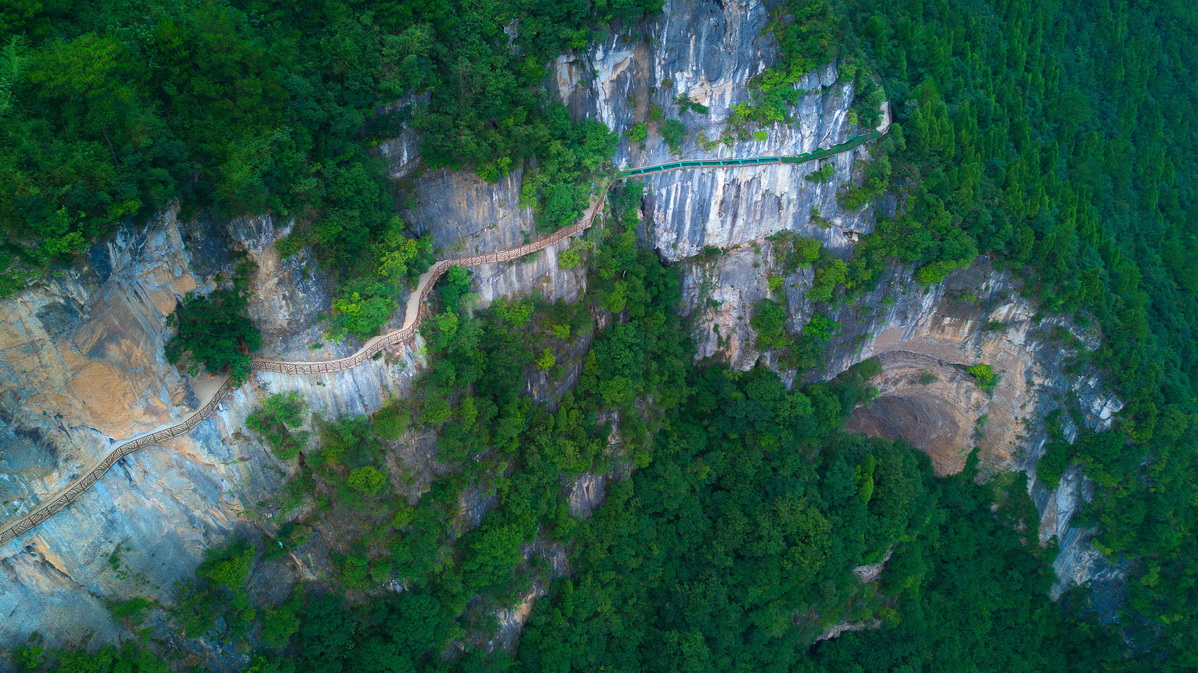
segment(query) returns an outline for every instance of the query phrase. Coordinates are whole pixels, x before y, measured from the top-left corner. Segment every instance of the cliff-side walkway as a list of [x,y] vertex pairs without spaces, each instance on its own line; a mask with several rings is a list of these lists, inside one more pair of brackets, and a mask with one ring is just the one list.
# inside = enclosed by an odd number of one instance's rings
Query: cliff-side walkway
[[[370,339],[355,354],[339,359],[320,361],[290,361],[255,359],[252,364],[253,371],[266,371],[287,374],[311,374],[336,372],[357,367],[380,352],[404,341],[414,334],[424,316],[427,296],[438,279],[452,266],[467,267],[513,260],[538,251],[582,232],[591,226],[604,205],[610,185],[623,179],[679,169],[729,167],[771,164],[801,164],[855,149],[865,142],[881,137],[887,131],[887,125],[857,136],[843,143],[800,155],[736,159],[683,161],[624,170],[603,185],[577,223],[536,241],[511,249],[464,257],[439,260],[421,275],[406,304],[404,323],[399,329]],[[91,465],[66,488],[0,529],[0,546],[29,531],[55,514],[86,492],[118,461],[129,454],[187,433],[214,413],[221,402],[237,387],[227,377],[203,406],[183,421],[117,444],[106,456]]]

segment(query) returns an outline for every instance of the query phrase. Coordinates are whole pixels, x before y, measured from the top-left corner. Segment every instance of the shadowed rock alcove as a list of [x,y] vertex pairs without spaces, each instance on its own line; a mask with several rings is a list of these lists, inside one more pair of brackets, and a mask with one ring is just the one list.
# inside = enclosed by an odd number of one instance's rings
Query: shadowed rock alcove
[[845,427],[848,431],[896,440],[903,439],[929,456],[938,475],[953,474],[963,469],[970,449],[975,445],[975,429],[990,400],[977,386],[972,377],[953,364],[925,355],[900,351],[891,351],[878,356],[884,371],[873,380],[879,391],[879,397],[870,404],[856,408]]
[[965,453],[961,450],[971,445],[971,427],[963,427],[962,411],[946,400],[931,393],[926,395],[908,394],[881,396],[870,406],[857,407],[846,426],[847,431],[896,440],[902,439],[929,455],[938,474],[952,474],[963,468]]

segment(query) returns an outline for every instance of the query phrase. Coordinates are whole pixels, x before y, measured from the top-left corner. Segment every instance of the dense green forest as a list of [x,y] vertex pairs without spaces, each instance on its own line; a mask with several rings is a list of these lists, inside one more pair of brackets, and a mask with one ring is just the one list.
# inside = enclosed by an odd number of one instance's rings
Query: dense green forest
[[[853,406],[869,400],[869,362],[829,382],[786,389],[775,373],[696,362],[678,313],[679,278],[636,240],[638,189],[633,183],[613,193],[605,226],[573,244],[572,257],[590,267],[590,291],[577,305],[512,300],[473,311],[466,270],[447,273],[425,332],[431,360],[411,402],[395,402],[370,417],[315,421],[314,439],[297,431],[309,413],[293,396],[270,397],[249,420],[250,432],[300,469],[274,504],[355,523],[338,543],[330,585],[298,588],[278,607],[255,607],[247,587],[256,565],[273,562],[312,533],[314,520],[288,519],[260,551],[242,539],[211,552],[171,615],[184,633],[252,653],[249,671],[913,671],[1185,671],[1198,666],[1194,438],[1198,433],[1198,164],[1197,11],[1186,3],[1103,0],[787,0],[776,5],[770,33],[781,45],[781,61],[753,82],[753,95],[729,122],[733,137],[787,119],[797,77],[836,57],[862,93],[853,113],[867,126],[884,94],[898,123],[877,147],[863,184],[841,196],[853,208],[889,190],[901,203],[845,264],[795,240],[788,264],[816,267],[817,301],[852,300],[898,262],[929,284],[984,255],[1025,277],[1046,312],[1062,312],[1102,330],[1104,346],[1090,356],[1128,405],[1111,432],[1051,443],[1041,474],[1051,480],[1071,461],[1082,465],[1100,488],[1083,519],[1100,527],[1098,546],[1130,571],[1117,626],[1098,625],[1082,590],[1048,601],[1053,549],[1034,544],[1035,516],[1022,479],[978,485],[973,460],[961,475],[935,479],[925,456],[900,443],[849,435],[840,428]],[[186,212],[272,213],[304,222],[283,252],[310,246],[341,283],[336,329],[365,336],[382,324],[397,293],[432,259],[429,244],[407,236],[370,146],[409,122],[420,131],[424,162],[494,178],[519,168],[546,230],[572,221],[616,139],[601,124],[572,122],[544,93],[545,62],[564,49],[583,46],[610,20],[631,22],[661,2],[373,3],[155,2],[78,6],[7,0],[0,24],[0,171],[12,187],[0,196],[6,292],[70,257],[92,238],[179,198]],[[13,657],[24,670],[158,672],[166,665],[135,645],[88,655],[44,650],[36,640]],[[418,498],[390,486],[387,445],[406,430],[433,433],[446,471]],[[766,299],[752,320],[759,337],[797,366],[814,367],[833,324],[823,318],[797,340],[786,333],[783,307]],[[511,607],[534,586],[545,587],[514,652],[489,648],[496,609]],[[614,473],[605,502],[588,519],[571,514],[564,488],[583,473]],[[206,363],[206,342],[185,340],[215,303],[241,301],[235,281],[226,294],[184,302],[178,351]],[[577,384],[557,404],[537,404],[527,393],[529,376],[562,382],[572,347],[584,348]],[[471,527],[457,513],[465,497],[490,497],[496,503]],[[136,629],[150,605],[135,598],[110,610]],[[570,576],[555,579],[547,546],[569,548]],[[863,585],[850,568],[885,560],[880,580]],[[230,344],[252,346],[241,322],[217,324]],[[814,641],[838,621],[875,627]],[[407,580],[402,594],[370,591],[395,577]],[[403,111],[383,106],[411,93],[423,102]],[[518,16],[522,27],[513,50],[502,27]]]
[[1099,526],[1098,547],[1131,568],[1122,620],[1144,647],[1159,648],[1178,669],[1198,664],[1198,622],[1192,618],[1198,595],[1194,578],[1198,411],[1198,170],[1197,88],[1198,12],[1191,3],[1099,1],[847,3],[848,24],[897,111],[901,129],[886,142],[893,168],[892,187],[905,200],[902,215],[881,225],[850,265],[850,289],[867,285],[892,258],[918,265],[930,281],[984,253],[1010,269],[1032,268],[1032,286],[1046,311],[1076,312],[1078,321],[1094,320],[1103,332],[1103,345],[1089,360],[1111,374],[1112,385],[1127,405],[1117,420],[1117,431],[1051,447],[1056,465],[1077,461],[1099,485],[1099,493],[1083,518]]

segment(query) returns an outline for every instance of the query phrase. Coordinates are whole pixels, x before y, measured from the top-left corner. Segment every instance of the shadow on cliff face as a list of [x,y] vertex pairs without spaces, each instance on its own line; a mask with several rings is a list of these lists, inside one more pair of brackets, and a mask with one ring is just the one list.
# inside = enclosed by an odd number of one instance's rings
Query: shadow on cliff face
[[963,427],[964,414],[953,404],[935,393],[886,395],[875,400],[872,405],[857,407],[846,425],[848,431],[895,440],[905,440],[931,457],[937,474],[953,474],[963,469],[970,444],[970,427]]
[[993,413],[994,402],[958,364],[919,353],[897,350],[880,353],[877,357],[883,371],[871,381],[877,386],[878,396],[872,403],[856,408],[846,425],[847,431],[896,440],[902,439],[929,456],[938,475],[954,474],[963,469],[970,449],[979,443],[981,426],[989,413]]

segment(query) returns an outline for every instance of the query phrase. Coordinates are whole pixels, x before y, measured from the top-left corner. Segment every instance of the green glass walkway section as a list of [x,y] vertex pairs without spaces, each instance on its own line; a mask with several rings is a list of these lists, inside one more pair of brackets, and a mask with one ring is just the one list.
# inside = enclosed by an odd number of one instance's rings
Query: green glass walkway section
[[866,142],[882,137],[882,133],[876,130],[872,130],[864,134],[859,135],[843,143],[825,148],[817,149],[809,153],[790,156],[760,157],[735,159],[689,160],[632,169],[620,173],[621,178],[633,177],[684,168],[717,167],[771,164],[801,164],[855,149]]

